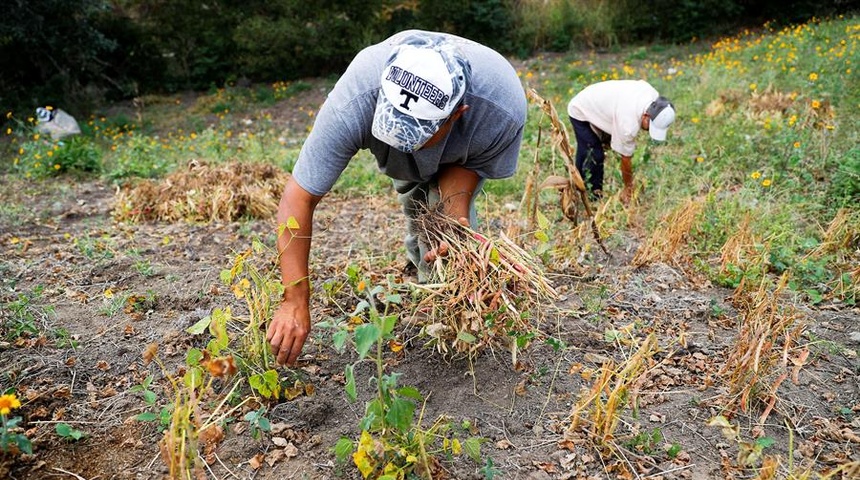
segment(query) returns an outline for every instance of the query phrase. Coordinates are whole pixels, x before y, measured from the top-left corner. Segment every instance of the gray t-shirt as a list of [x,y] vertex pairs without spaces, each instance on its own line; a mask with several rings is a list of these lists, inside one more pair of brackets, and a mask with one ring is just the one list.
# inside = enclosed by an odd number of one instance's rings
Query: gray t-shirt
[[349,162],[360,149],[369,149],[376,159],[380,170],[392,179],[413,182],[425,182],[431,180],[443,164],[457,164],[474,171],[482,178],[494,179],[510,177],[515,173],[526,115],[527,104],[523,88],[513,68],[505,58],[490,48],[456,36],[444,34],[457,41],[471,65],[471,80],[462,102],[470,107],[455,123],[447,138],[428,148],[423,148],[411,154],[400,152],[372,136],[371,126],[381,84],[380,79],[386,61],[399,36],[411,33],[407,31],[361,50],[338,81],[320,109],[313,127],[303,146],[292,173],[299,185],[313,195],[321,196],[328,193]]

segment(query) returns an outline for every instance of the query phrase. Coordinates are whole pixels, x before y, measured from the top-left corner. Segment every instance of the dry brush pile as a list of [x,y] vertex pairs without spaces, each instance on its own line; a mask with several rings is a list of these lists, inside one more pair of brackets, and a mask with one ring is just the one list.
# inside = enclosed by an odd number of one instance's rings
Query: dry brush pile
[[118,191],[114,209],[114,218],[123,221],[154,221],[171,222],[182,221],[195,222],[232,221],[243,217],[260,218],[270,218],[277,209],[280,193],[289,175],[278,167],[270,164],[234,162],[216,165],[193,161],[183,170],[176,171],[161,180],[144,180],[134,184],[127,184]]

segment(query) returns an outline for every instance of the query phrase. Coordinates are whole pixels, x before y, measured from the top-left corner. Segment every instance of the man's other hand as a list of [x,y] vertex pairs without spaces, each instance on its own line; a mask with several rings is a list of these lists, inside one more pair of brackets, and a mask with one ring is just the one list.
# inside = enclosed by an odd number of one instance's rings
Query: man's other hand
[[[425,253],[424,257],[424,261],[428,264],[434,262],[438,258],[447,256],[449,248],[448,242],[442,242],[439,246]],[[461,225],[468,228],[470,225],[468,219],[464,217],[460,217],[458,221]]]

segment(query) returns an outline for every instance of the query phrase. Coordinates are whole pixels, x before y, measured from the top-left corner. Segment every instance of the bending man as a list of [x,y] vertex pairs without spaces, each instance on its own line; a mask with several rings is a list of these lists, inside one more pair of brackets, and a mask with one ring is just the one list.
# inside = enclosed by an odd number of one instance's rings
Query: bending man
[[568,103],[568,112],[576,140],[576,166],[596,198],[602,196],[604,172],[604,144],[621,155],[621,169],[624,186],[621,196],[622,202],[627,203],[632,196],[633,186],[632,157],[636,146],[635,141],[640,129],[648,131],[652,140],[665,141],[668,127],[675,121],[675,110],[670,101],[661,95],[649,84],[642,80],[615,80],[592,84],[581,91]]
[[444,213],[476,227],[474,202],[485,179],[507,178],[515,173],[526,114],[526,97],[514,69],[500,54],[480,44],[448,34],[414,30],[402,32],[378,44],[367,47],[356,56],[324,102],[282,194],[277,215],[278,223],[299,227],[286,230],[278,239],[284,296],[268,328],[267,338],[279,363],[295,363],[310,332],[309,298],[310,290],[308,259],[311,245],[313,212],[324,195],[328,193],[351,159],[361,149],[368,149],[375,157],[381,172],[392,178],[407,218],[406,250],[410,261],[418,268],[419,281],[426,280],[435,251],[418,240],[414,218],[427,207],[440,202]]

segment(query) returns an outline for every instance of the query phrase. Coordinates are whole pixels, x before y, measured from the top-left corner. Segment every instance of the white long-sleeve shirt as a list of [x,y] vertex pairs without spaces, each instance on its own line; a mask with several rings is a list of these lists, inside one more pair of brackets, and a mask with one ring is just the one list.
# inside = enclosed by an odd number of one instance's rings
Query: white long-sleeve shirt
[[611,135],[611,148],[622,155],[631,156],[635,150],[635,139],[641,127],[641,118],[649,106],[659,95],[658,91],[644,80],[611,80],[590,85],[575,95],[568,105],[568,114],[574,119],[587,122],[604,132]]

